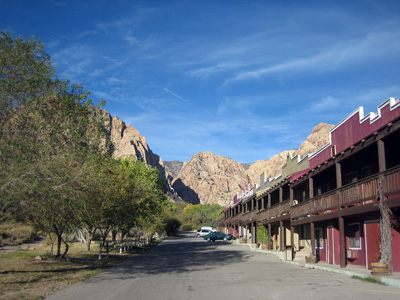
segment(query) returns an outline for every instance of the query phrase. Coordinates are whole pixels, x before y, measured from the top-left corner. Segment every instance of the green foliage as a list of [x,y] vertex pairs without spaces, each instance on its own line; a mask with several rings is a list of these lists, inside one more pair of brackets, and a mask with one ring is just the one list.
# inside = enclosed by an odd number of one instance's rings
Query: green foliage
[[182,227],[186,229],[195,230],[203,226],[210,226],[215,228],[218,227],[219,215],[222,209],[221,205],[213,204],[204,204],[206,205],[199,204],[195,205],[189,204],[183,210],[181,218],[182,222]]
[[36,233],[33,227],[31,226],[18,223],[5,223],[0,225],[0,239],[2,239],[4,244],[4,240],[5,240],[12,244],[17,245],[24,243],[22,242],[32,241],[37,237]]
[[175,235],[177,234],[179,229],[181,225],[181,223],[178,219],[174,218],[170,218],[165,221],[165,227],[164,225],[165,232],[168,236]]
[[49,55],[44,52],[44,44],[39,41],[32,38],[25,41],[20,37],[14,39],[9,33],[0,31],[0,120],[14,109],[23,105],[34,99],[44,96],[53,91],[58,82],[55,79],[55,70],[51,63]]
[[269,243],[268,233],[268,229],[263,225],[259,224],[257,230],[257,238],[260,243],[264,245],[268,245]]
[[38,229],[49,235],[53,233],[57,236],[57,256],[61,256],[61,242],[66,246],[63,256],[68,252],[66,234],[81,228],[92,235],[97,229],[102,230],[103,241],[110,231],[120,231],[123,236],[134,226],[142,226],[155,220],[167,204],[158,177],[158,170],[142,162],[131,159],[113,159],[108,151],[108,140],[100,118],[102,112],[92,105],[89,91],[85,91],[81,85],[72,85],[67,81],[61,81],[56,78],[49,56],[45,53],[43,44],[32,39],[24,41],[20,38],[14,39],[8,34],[1,32],[0,37],[0,154],[0,222],[12,218],[24,221],[30,220]]

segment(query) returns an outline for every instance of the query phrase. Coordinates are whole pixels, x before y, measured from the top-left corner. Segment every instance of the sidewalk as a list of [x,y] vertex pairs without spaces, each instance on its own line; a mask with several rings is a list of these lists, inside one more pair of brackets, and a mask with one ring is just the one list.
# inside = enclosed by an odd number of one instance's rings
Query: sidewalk
[[351,277],[354,276],[365,278],[371,277],[376,279],[387,285],[400,288],[400,272],[396,272],[391,275],[386,276],[382,276],[372,275],[370,270],[368,270],[361,266],[347,265],[346,268],[341,268],[337,265],[332,265],[325,262],[312,263],[304,263],[297,261],[288,261],[284,260],[283,256],[283,252],[279,251],[267,250],[263,250],[256,248],[256,245],[248,244],[241,244],[237,241],[233,241],[238,245],[247,246],[249,250],[271,254],[278,256],[283,262],[294,264],[303,267],[311,269],[315,269],[346,275]]

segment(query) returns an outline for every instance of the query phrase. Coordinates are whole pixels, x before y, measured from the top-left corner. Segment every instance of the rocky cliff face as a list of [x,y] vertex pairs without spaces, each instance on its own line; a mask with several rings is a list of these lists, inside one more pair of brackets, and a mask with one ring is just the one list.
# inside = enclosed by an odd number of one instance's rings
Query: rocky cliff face
[[[187,202],[197,204],[215,203],[222,205],[228,204],[236,193],[250,180],[254,184],[259,182],[260,173],[266,172],[266,177],[273,177],[280,173],[282,167],[286,162],[288,151],[284,151],[267,160],[260,160],[252,164],[246,164],[246,169],[238,162],[223,156],[217,156],[210,152],[197,153],[186,163],[175,161],[165,164],[162,159],[151,151],[145,139],[138,130],[115,117],[111,116],[107,111],[102,110],[102,117],[111,143],[114,157],[133,157],[157,168],[161,179],[165,182],[165,187],[170,193],[175,193]],[[303,157],[317,150],[329,142],[329,130],[334,126],[322,123],[314,128],[312,132],[300,146],[298,150],[292,150],[293,155],[299,154]]]
[[177,176],[182,168],[184,164],[184,162],[175,160],[173,161],[164,161],[166,170],[174,177],[178,177]]
[[[250,179],[253,184],[259,183],[259,178],[261,173],[266,172],[266,178],[277,176],[281,171],[282,166],[287,162],[288,151],[284,151],[267,160],[260,160],[254,163],[246,170],[240,164],[233,160],[222,156],[216,156],[210,152],[200,153],[196,154],[189,162],[185,164],[180,172],[175,178],[173,182],[173,186],[175,190],[185,201],[193,203],[216,203],[222,205],[228,204],[231,200],[233,195],[240,190],[240,186],[244,186]],[[329,130],[335,125],[330,125],[325,123],[321,123],[313,129],[312,133],[307,138],[298,149],[291,150],[293,155],[299,154],[303,157],[317,150],[325,145],[329,142]]]
[[200,203],[205,204],[209,203],[226,204],[231,200],[232,195],[236,193],[240,186],[244,186],[248,180],[244,170],[241,164],[229,158],[216,155],[210,152],[198,153],[189,160],[183,167],[173,182],[173,188],[185,201],[196,204]]
[[147,164],[156,167],[159,171],[159,178],[164,181],[166,190],[170,192],[174,192],[171,185],[171,175],[166,171],[164,162],[160,157],[152,152],[147,143],[145,137],[140,135],[139,131],[130,125],[126,125],[125,122],[114,116],[112,116],[106,111],[102,109],[102,118],[110,140],[112,145],[113,156],[117,158],[122,157],[132,157],[138,160],[142,160]]

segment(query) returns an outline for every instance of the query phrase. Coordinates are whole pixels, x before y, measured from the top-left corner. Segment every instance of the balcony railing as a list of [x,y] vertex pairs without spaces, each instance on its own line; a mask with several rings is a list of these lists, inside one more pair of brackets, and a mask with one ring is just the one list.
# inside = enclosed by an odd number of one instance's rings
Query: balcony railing
[[377,190],[379,182],[379,176],[383,175],[384,181],[384,194],[391,194],[400,193],[400,167],[397,168],[378,174],[374,176],[350,185],[345,186],[329,193],[319,196],[298,204],[292,207],[291,217],[294,219],[320,213],[327,213],[340,208],[344,208],[348,206],[369,204],[376,200],[377,196]]
[[229,223],[226,218],[224,224],[236,222],[244,222],[255,219],[258,221],[274,218],[290,212],[292,220],[313,215],[327,213],[351,206],[368,204],[376,201],[377,195],[377,190],[379,183],[379,177],[383,176],[383,187],[385,195],[390,196],[391,195],[400,194],[400,166],[384,172],[377,174],[355,183],[348,185],[313,198],[290,207],[290,201],[286,200],[278,204],[264,210],[254,210],[243,213],[240,213],[235,216],[230,218]]

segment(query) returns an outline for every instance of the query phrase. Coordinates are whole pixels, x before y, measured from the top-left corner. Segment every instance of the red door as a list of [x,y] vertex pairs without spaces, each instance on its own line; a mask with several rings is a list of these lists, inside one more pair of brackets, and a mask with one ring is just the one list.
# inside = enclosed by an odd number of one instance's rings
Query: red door
[[365,223],[365,233],[366,237],[365,240],[366,246],[367,264],[367,268],[371,270],[371,263],[378,262],[379,262],[380,256],[380,231],[379,222],[373,222],[371,223]]

